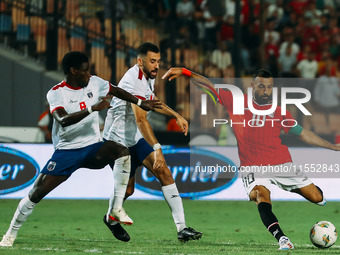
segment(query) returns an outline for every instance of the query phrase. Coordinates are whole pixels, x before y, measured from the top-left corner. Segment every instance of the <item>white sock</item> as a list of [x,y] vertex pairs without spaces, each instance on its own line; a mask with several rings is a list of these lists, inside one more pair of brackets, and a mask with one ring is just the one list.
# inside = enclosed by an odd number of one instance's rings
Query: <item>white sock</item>
[[166,186],[162,186],[162,189],[164,197],[168,204],[172,212],[172,216],[176,226],[178,232],[185,228],[186,228],[185,221],[184,211],[181,197],[180,196],[177,187],[175,183]]
[[6,234],[7,235],[17,236],[17,233],[21,226],[22,226],[23,222],[25,222],[29,215],[31,215],[33,211],[33,207],[37,204],[31,201],[30,200],[28,196],[27,196],[20,201],[18,206],[16,210],[12,220],[10,224],[10,226]]
[[107,216],[107,221],[109,220],[108,218],[110,213],[113,208],[122,208],[126,191],[127,186],[129,179],[131,167],[130,159],[130,155],[126,156],[124,156],[119,158],[115,160],[114,169],[113,167],[114,187],[114,191],[111,196],[109,202],[109,206]]

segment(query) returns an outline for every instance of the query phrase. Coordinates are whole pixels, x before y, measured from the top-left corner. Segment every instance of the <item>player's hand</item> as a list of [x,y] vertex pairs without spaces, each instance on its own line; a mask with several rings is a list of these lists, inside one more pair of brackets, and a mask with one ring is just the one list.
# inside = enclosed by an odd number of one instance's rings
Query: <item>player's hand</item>
[[176,119],[177,124],[178,124],[185,136],[187,136],[188,130],[188,121],[183,118],[182,116],[178,116]]
[[111,95],[107,95],[107,96],[100,98],[100,99],[96,104],[92,105],[92,110],[95,111],[99,111],[109,108],[111,108],[110,104],[113,96]]
[[168,79],[170,81],[180,76],[181,74],[182,76],[183,69],[179,67],[172,67],[174,68],[170,68],[162,77],[162,79]]
[[158,100],[143,100],[140,106],[143,110],[147,111],[154,110],[157,108],[158,109],[162,109],[162,102],[161,102]]
[[154,170],[158,170],[165,166],[166,166],[165,158],[164,157],[161,149],[159,149],[155,151],[155,160],[153,166],[153,168]]

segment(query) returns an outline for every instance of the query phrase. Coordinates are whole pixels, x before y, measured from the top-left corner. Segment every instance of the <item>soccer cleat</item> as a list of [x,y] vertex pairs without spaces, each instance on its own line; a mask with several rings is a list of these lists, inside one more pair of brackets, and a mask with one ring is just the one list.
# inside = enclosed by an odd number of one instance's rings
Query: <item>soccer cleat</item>
[[193,228],[188,227],[186,228],[185,228],[179,232],[178,233],[178,240],[182,242],[186,242],[190,240],[197,240],[201,238],[202,236],[202,232],[199,232],[193,229]]
[[110,230],[116,239],[120,240],[121,241],[128,242],[130,240],[130,236],[129,235],[122,226],[118,223],[114,225],[110,225],[108,221],[106,220],[106,216],[105,214],[103,220],[105,224]]
[[16,238],[15,236],[9,235],[4,235],[2,241],[0,243],[0,247],[12,247],[14,242]]
[[289,239],[288,237],[284,236],[282,236],[279,240],[279,246],[280,244],[279,250],[289,250],[294,249],[294,245],[293,244]]
[[110,214],[109,217],[109,222],[110,220],[115,221],[117,221],[124,224],[131,225],[133,224],[133,220],[128,216],[124,209],[125,208],[119,208],[117,209],[112,209]]

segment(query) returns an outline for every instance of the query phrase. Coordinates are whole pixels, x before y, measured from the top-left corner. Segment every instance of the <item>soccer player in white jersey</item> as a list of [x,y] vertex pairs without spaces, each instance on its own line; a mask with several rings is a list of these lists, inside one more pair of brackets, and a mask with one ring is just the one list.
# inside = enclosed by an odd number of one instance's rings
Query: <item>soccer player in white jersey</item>
[[[114,165],[113,171],[114,179],[114,192],[115,202],[112,206],[112,212],[117,221],[132,225],[132,221],[125,212],[122,205],[129,177],[130,167],[130,157],[128,149],[119,144],[112,141],[102,141],[99,128],[99,117],[98,112],[109,107],[112,95],[138,105],[145,110],[153,110],[157,107],[161,107],[161,103],[156,101],[143,101],[123,90],[96,76],[91,76],[89,70],[89,61],[87,56],[80,52],[69,52],[64,57],[62,62],[66,79],[49,90],[47,98],[54,120],[52,132],[52,138],[55,151],[51,158],[46,164],[39,175],[28,195],[20,201],[7,232],[3,237],[0,246],[13,246],[18,230],[33,211],[34,206],[51,191],[70,177],[73,172],[82,167],[94,169],[102,169],[108,164]],[[117,234],[127,241],[127,237],[118,229]]]
[[[138,167],[142,165],[152,172],[156,178],[160,181],[164,197],[170,207],[175,224],[177,228],[178,236],[178,240],[184,242],[201,238],[202,233],[186,226],[183,206],[181,198],[170,170],[167,166],[160,146],[147,119],[147,112],[136,107],[132,104],[121,100],[115,100],[111,102],[112,108],[109,109],[105,122],[104,133],[104,139],[114,141],[123,145],[129,148],[131,156],[131,169],[130,178],[126,194],[126,198],[132,195],[134,191],[135,177],[135,172]],[[149,100],[156,99],[154,91],[155,78],[159,69],[160,57],[159,49],[156,45],[149,43],[144,43],[138,48],[137,57],[137,64],[128,70],[118,84],[119,87],[129,92],[138,98],[144,100]],[[176,112],[162,102],[162,109],[154,109],[159,113],[170,116],[175,117],[185,136],[188,130],[188,122]],[[113,233],[112,226],[119,225],[117,221],[110,219],[110,208],[105,223]],[[113,201],[113,196],[110,201]]]

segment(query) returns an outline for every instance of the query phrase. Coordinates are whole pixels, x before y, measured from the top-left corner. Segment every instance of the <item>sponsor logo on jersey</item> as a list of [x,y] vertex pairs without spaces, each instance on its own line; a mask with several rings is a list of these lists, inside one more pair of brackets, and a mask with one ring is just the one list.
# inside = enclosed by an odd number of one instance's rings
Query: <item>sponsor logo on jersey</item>
[[[218,153],[198,148],[177,148],[172,146],[162,147],[162,149],[166,162],[172,173],[172,175],[180,192],[180,197],[196,198],[213,194],[221,191],[227,188],[236,180],[238,173],[236,165],[228,158]],[[163,196],[160,183],[146,168],[140,167],[136,172],[136,188],[153,195]]]
[[26,154],[18,150],[13,149],[8,147],[0,146],[0,195],[14,192],[22,189],[32,184],[37,177],[40,171],[39,166],[35,160]]

